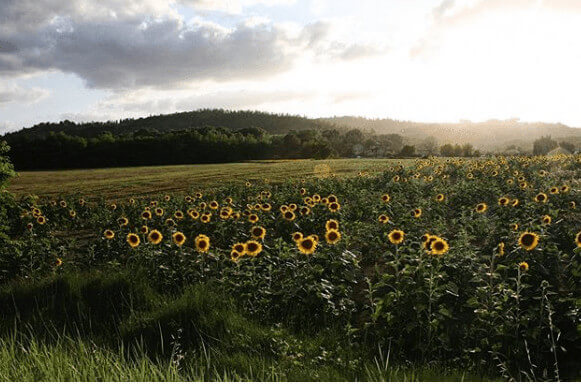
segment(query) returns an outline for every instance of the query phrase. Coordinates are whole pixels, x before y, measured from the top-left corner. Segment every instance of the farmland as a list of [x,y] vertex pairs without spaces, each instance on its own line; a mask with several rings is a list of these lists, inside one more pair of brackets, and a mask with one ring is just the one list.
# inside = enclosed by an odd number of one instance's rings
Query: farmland
[[581,331],[581,218],[580,214],[581,156],[551,157],[436,158],[408,160],[308,160],[40,172],[24,172],[12,180],[4,199],[0,276],[0,380],[572,380],[580,378]]
[[[165,192],[183,193],[194,187],[213,188],[222,186],[226,183],[243,185],[246,181],[267,181],[271,183],[278,183],[290,180],[300,180],[306,178],[324,178],[332,176],[355,176],[361,171],[372,175],[381,173],[385,167],[394,164],[397,160],[371,159],[337,159],[335,160],[302,160],[258,161],[242,163],[190,165],[137,167],[58,171],[22,172],[12,180],[9,190],[19,196],[34,194],[40,196],[54,196],[77,193],[87,196],[101,196],[111,199],[144,196]],[[409,160],[399,160],[407,164]]]

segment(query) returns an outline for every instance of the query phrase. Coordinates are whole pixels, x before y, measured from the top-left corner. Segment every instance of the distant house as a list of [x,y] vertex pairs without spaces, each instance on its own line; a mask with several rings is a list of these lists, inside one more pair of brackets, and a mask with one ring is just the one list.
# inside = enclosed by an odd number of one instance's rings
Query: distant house
[[559,147],[556,148],[552,150],[547,153],[547,156],[562,155],[560,154],[569,155],[572,153],[570,151],[566,149],[559,146]]

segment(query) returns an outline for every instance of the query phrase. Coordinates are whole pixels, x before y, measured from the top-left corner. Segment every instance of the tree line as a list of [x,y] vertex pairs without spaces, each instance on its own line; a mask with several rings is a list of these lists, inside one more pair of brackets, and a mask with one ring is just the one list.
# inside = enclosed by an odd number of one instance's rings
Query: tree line
[[283,135],[268,134],[264,129],[256,127],[233,130],[229,128],[207,126],[181,131],[160,132],[156,130],[141,130],[121,135],[115,135],[110,132],[103,132],[94,137],[83,137],[62,132],[50,132],[45,137],[34,135],[9,135],[5,137],[11,147],[10,156],[17,170],[84,168],[181,164],[202,163],[215,163],[270,159],[353,157],[358,156],[381,157],[397,156],[406,150],[403,137],[397,134],[379,135],[364,133],[356,129],[343,132],[335,129],[291,131]]

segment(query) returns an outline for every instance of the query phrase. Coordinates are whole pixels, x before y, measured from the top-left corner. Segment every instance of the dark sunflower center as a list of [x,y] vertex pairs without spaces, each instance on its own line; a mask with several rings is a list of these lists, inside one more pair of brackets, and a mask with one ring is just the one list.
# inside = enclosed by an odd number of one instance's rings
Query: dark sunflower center
[[258,248],[257,244],[253,243],[249,243],[247,246],[248,251],[251,252],[255,252]]
[[524,246],[531,246],[533,243],[535,239],[535,237],[531,234],[524,234],[521,240]]
[[302,244],[304,248],[308,249],[312,248],[313,244],[313,241],[311,239],[307,239],[305,240],[304,240]]
[[200,248],[205,248],[207,245],[206,241],[204,240],[200,240],[198,244]]
[[395,233],[394,232],[392,236],[394,240],[399,240],[401,238],[401,234],[398,232]]
[[330,232],[328,236],[330,240],[336,240],[337,238],[338,237],[336,232]]
[[433,246],[435,250],[440,251],[442,251],[445,247],[443,242],[437,241],[439,242],[435,242]]

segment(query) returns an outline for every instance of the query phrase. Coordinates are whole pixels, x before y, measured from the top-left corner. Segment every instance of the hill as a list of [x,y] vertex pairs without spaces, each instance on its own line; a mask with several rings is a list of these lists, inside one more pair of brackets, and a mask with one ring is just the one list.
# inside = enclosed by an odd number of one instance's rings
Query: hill
[[307,130],[331,128],[332,123],[293,115],[281,114],[274,114],[256,111],[234,111],[219,109],[204,109],[193,111],[144,117],[135,119],[131,118],[116,121],[77,123],[67,120],[56,123],[40,123],[16,132],[6,134],[5,137],[24,136],[39,138],[45,138],[51,132],[87,138],[96,137],[104,132],[110,132],[117,136],[142,131],[166,132],[175,131],[181,131],[208,126],[215,127],[226,127],[232,130],[239,130],[251,127],[259,127],[271,134],[282,134],[294,130]]
[[569,141],[581,145],[581,129],[560,124],[537,122],[532,123],[522,122],[517,119],[501,120],[490,120],[483,122],[462,121],[457,123],[421,123],[388,119],[370,119],[362,117],[344,116],[320,119],[318,121],[348,128],[356,128],[364,130],[371,130],[379,134],[399,134],[413,141],[417,142],[432,135],[440,144],[447,143],[456,143],[460,144],[469,143],[482,150],[489,151],[497,151],[502,150],[511,145],[519,146],[524,150],[530,151],[534,140],[547,135],[551,136],[555,139]]

